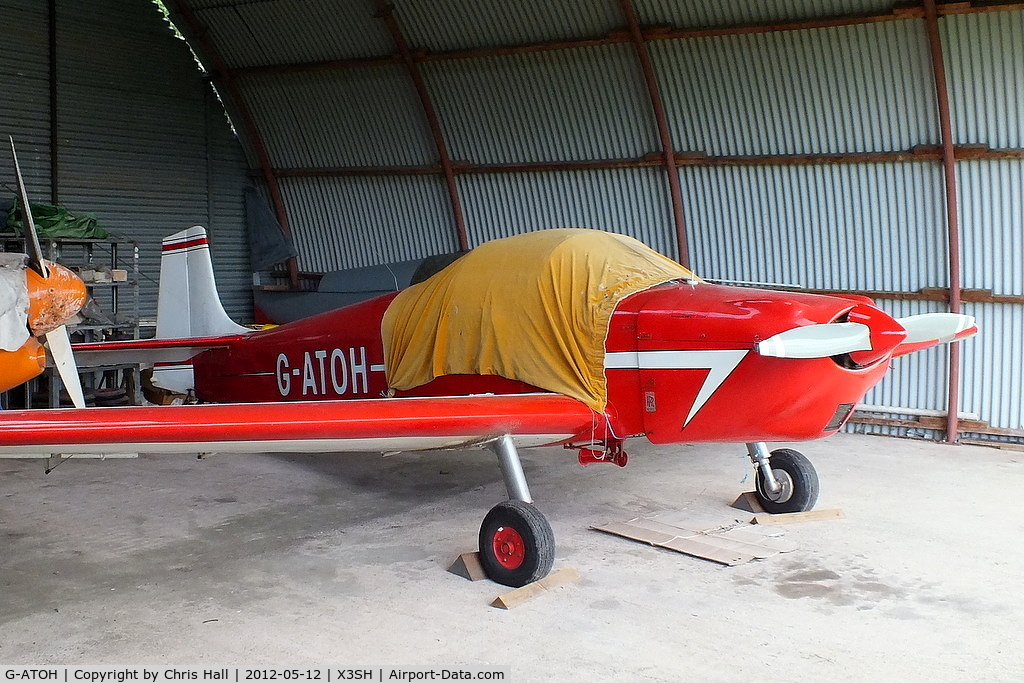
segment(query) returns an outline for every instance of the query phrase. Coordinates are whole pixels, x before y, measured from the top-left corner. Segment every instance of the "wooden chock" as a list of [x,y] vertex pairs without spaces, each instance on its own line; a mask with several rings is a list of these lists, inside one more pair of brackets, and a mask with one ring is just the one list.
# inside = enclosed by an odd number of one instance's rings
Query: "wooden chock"
[[752,491],[748,491],[741,494],[731,505],[733,508],[757,514],[766,512],[761,505],[756,493]]
[[449,568],[448,571],[471,581],[478,581],[487,578],[480,561],[478,552],[470,552],[461,554]]
[[499,596],[492,602],[491,606],[507,610],[518,606],[536,597],[556,588],[566,585],[580,578],[579,573],[573,568],[563,568],[538,581],[526,585]]

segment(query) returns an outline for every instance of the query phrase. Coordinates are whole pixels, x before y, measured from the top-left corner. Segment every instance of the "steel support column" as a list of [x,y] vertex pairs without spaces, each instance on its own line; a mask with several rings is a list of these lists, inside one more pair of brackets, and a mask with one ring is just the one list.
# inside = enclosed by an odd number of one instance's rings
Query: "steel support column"
[[392,6],[384,0],[375,0],[375,5],[378,15],[385,23],[400,54],[415,88],[428,123],[438,155],[450,199],[459,247],[462,251],[470,248],[465,225],[465,221],[457,186],[454,169],[443,136],[438,118],[414,57],[405,39],[397,20],[394,15]]
[[[949,307],[951,312],[959,313],[961,309],[960,240],[956,172],[956,163],[951,124],[949,100],[935,0],[924,0],[925,19],[935,83],[942,147],[942,159],[944,171],[948,242],[949,282]],[[958,419],[961,360],[960,344],[949,344],[949,376],[946,441],[952,444],[958,441]]]
[[664,105],[651,60],[645,36],[639,25],[631,0],[620,0],[622,10],[629,28],[629,32],[642,70],[649,95],[659,135],[663,158],[669,183],[673,221],[677,238],[678,260],[684,267],[689,267],[688,250],[682,204],[681,189],[672,141]]

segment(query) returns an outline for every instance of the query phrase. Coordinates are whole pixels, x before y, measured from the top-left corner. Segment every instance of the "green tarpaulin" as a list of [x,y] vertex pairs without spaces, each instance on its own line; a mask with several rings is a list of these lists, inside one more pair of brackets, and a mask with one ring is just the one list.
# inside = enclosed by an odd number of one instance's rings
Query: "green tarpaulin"
[[[41,237],[103,239],[108,237],[107,232],[99,226],[96,218],[90,215],[74,216],[62,207],[43,204],[31,203],[30,206],[37,232]],[[19,204],[15,203],[8,215],[7,220],[8,229],[13,230],[15,234],[20,235],[24,233],[21,211]]]

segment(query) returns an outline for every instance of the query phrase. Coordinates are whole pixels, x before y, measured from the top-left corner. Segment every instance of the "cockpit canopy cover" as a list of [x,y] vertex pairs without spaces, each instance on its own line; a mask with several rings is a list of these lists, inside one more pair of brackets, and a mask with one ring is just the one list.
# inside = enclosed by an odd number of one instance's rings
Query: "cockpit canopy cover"
[[485,243],[424,282],[403,290],[388,308],[381,325],[389,387],[398,391],[415,388],[443,375],[460,374],[498,375],[576,398],[601,412],[607,403],[604,364],[605,346],[611,315],[619,302],[632,294],[672,280],[697,278],[688,270],[631,237],[588,229],[552,229],[518,235]]

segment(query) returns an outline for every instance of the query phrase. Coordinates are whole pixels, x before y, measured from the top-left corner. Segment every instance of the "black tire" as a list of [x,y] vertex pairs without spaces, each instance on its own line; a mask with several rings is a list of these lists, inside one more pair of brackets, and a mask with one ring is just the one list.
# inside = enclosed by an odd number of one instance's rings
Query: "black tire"
[[481,564],[488,577],[495,582],[513,587],[520,587],[543,578],[550,572],[554,559],[554,534],[545,517],[531,504],[516,500],[510,500],[496,505],[486,515],[480,528],[479,543]]
[[765,483],[763,473],[760,467],[756,467],[756,487],[759,500],[765,511],[773,514],[782,513],[803,512],[813,508],[817,500],[819,492],[819,482],[815,469],[809,460],[798,451],[783,448],[772,451],[769,461],[775,477],[784,488],[779,494],[772,494]]

